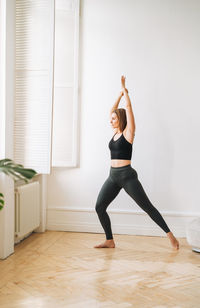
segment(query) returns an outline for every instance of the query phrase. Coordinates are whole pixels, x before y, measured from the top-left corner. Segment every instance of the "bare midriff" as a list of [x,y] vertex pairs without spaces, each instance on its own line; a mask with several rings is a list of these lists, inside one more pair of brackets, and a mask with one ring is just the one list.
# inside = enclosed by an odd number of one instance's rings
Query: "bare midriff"
[[114,167],[121,167],[131,164],[131,160],[125,160],[115,159],[111,159],[111,166]]

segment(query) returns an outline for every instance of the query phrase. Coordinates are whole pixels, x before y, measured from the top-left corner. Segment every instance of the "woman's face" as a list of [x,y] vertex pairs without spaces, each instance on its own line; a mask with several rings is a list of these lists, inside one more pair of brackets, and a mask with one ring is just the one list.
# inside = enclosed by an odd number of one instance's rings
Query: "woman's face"
[[110,121],[112,128],[118,128],[119,126],[119,121],[116,113],[114,112],[111,114]]

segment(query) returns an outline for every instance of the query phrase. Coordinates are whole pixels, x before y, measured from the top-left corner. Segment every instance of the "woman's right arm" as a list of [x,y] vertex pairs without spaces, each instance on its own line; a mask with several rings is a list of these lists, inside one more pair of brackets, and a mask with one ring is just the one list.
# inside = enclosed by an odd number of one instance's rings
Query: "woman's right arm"
[[117,109],[121,99],[124,94],[123,91],[121,91],[119,96],[111,109],[110,111],[111,115],[112,113],[115,109]]

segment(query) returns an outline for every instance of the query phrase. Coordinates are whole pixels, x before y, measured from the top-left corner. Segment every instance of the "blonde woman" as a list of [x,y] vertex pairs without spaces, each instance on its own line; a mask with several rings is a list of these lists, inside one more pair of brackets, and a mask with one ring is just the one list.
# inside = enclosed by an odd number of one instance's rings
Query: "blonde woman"
[[[146,194],[138,178],[138,175],[135,169],[131,166],[132,146],[135,134],[135,121],[130,99],[128,93],[128,91],[125,86],[125,77],[121,76],[121,82],[122,90],[119,97],[112,108],[110,114],[110,122],[115,133],[109,143],[109,148],[111,152],[111,163],[110,172],[99,193],[96,203],[95,209],[106,236],[106,240],[104,243],[94,246],[96,248],[114,248],[115,244],[112,232],[110,219],[106,210],[109,205],[119,193],[122,187],[130,196],[151,218],[166,234],[170,241],[173,248],[177,250],[179,247],[179,243],[171,231],[160,213],[153,205]],[[124,94],[126,105],[126,109],[118,108],[119,102]]]

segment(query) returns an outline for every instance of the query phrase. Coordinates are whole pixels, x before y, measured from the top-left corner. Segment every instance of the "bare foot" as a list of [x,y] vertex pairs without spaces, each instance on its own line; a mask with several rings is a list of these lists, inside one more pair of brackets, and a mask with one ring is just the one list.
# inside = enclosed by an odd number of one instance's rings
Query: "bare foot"
[[94,248],[115,248],[115,244],[113,239],[109,240],[106,240],[104,243],[94,246]]
[[175,250],[178,250],[179,248],[179,242],[178,241],[174,236],[172,232],[168,232],[167,235],[169,238],[171,242],[172,246]]

